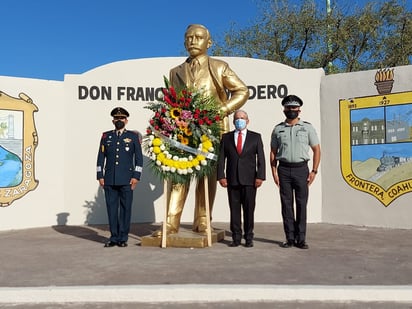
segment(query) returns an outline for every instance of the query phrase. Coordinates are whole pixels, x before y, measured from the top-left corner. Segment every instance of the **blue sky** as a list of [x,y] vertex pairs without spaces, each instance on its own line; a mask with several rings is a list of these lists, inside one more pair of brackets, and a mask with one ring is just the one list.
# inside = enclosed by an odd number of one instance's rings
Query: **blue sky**
[[[170,0],[1,0],[0,37],[1,42],[0,63],[0,76],[24,77],[57,80],[63,80],[65,74],[77,74],[114,61],[141,58],[177,56],[186,56],[183,45],[183,36],[186,26],[192,23],[201,23],[208,27],[213,37],[220,38],[230,27],[233,23],[239,28],[249,25],[257,18],[259,0],[210,0],[206,1]],[[361,5],[367,0],[340,0],[340,4],[349,3],[354,6]],[[320,0],[316,3],[324,7],[326,0]],[[290,0],[291,3],[300,3],[300,0]]]

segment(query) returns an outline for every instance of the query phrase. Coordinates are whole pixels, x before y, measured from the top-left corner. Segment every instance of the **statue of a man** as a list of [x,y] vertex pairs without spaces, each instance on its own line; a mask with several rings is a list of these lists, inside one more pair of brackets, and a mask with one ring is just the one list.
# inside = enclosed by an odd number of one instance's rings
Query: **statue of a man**
[[[211,36],[208,30],[205,26],[198,24],[192,24],[187,27],[185,34],[185,39],[184,44],[189,56],[184,63],[170,70],[169,82],[176,89],[182,89],[183,87],[203,89],[205,95],[214,97],[216,101],[220,106],[221,113],[225,116],[221,121],[222,133],[230,131],[228,116],[245,104],[249,96],[248,88],[230,68],[226,62],[212,58],[207,55],[207,50],[212,44]],[[191,183],[184,184],[171,182],[167,193],[168,205],[167,225],[166,229],[168,234],[177,233],[179,229],[181,216]],[[196,187],[194,220],[192,228],[194,232],[204,233],[207,228],[204,182],[206,178],[198,178]],[[208,176],[209,200],[211,214],[216,193],[217,181],[216,171]],[[156,231],[153,236],[160,236],[162,231]]]

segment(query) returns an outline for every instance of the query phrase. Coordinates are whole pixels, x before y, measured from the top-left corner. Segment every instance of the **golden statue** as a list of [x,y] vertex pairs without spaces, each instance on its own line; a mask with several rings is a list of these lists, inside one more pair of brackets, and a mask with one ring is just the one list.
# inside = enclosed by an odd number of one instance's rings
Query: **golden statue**
[[[230,68],[226,62],[212,58],[207,55],[207,50],[212,44],[211,36],[208,30],[205,26],[198,24],[192,24],[187,27],[185,34],[185,39],[184,44],[189,56],[184,63],[170,70],[169,82],[176,89],[182,89],[183,87],[203,89],[205,95],[214,97],[221,106],[221,111],[224,116],[221,122],[222,133],[230,131],[228,116],[245,104],[249,96],[249,92],[247,87]],[[181,217],[185,202],[189,191],[190,183],[186,184],[176,183],[171,182],[168,187],[167,197],[168,201],[167,220],[167,224],[166,228],[167,234],[173,234],[179,231]],[[207,228],[204,177],[197,180],[195,200],[195,207],[194,220],[192,230],[195,232],[204,233]],[[217,182],[216,170],[208,178],[210,213],[212,212],[213,204],[216,192]],[[161,230],[154,232],[153,236],[161,236]]]

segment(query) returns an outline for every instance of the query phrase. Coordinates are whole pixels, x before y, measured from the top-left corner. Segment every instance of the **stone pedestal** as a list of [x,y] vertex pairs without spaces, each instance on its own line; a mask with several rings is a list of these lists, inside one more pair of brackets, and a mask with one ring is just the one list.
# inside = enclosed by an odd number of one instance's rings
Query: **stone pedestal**
[[[180,228],[179,233],[173,234],[167,236],[166,247],[192,248],[202,248],[207,247],[207,237],[206,233],[196,233],[190,230],[186,229]],[[147,236],[143,236],[141,240],[141,246],[145,246],[160,247],[161,243],[162,237],[154,237],[149,235]],[[220,241],[224,240],[225,232],[224,230],[218,230],[214,229],[212,233],[212,244]]]

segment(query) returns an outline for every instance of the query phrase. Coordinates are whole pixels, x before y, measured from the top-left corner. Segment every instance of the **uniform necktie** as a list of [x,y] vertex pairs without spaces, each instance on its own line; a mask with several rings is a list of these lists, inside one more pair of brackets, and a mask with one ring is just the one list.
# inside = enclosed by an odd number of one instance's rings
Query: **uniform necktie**
[[238,133],[237,146],[237,150],[238,154],[241,154],[242,150],[242,134],[240,130]]

